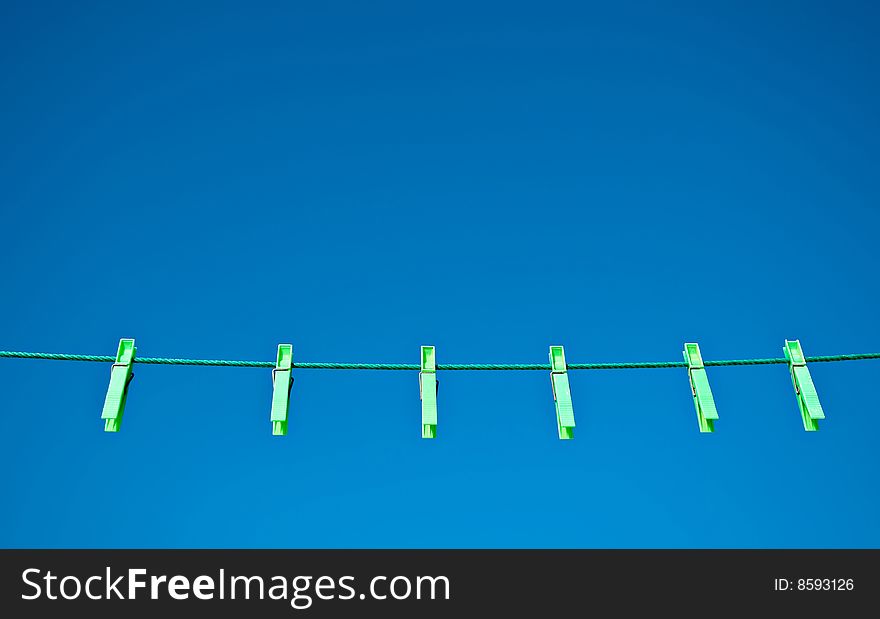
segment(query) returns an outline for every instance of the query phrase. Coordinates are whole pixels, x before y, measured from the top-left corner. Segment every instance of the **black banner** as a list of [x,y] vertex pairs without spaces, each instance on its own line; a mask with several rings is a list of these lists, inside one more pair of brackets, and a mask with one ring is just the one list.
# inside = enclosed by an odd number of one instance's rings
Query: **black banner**
[[819,550],[623,550],[4,550],[0,552],[0,608],[5,616],[75,616],[104,617],[135,616],[189,617],[199,613],[222,616],[288,617],[305,616],[447,616],[457,612],[528,613],[614,613],[629,609],[710,612],[735,608],[756,611],[767,608],[798,610],[825,608],[843,617],[880,600],[880,551]]

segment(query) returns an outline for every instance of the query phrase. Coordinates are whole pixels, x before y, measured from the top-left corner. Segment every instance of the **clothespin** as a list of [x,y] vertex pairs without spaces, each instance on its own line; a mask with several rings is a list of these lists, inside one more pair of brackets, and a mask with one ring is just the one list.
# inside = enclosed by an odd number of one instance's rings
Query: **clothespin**
[[134,376],[132,366],[135,356],[136,350],[133,339],[120,339],[115,361],[111,367],[111,377],[103,408],[101,417],[105,422],[104,432],[118,432],[120,429],[130,383]]
[[688,375],[699,424],[700,432],[707,433],[714,432],[714,421],[718,419],[718,414],[701,355],[698,343],[685,343],[683,352],[684,358],[688,365]]
[[422,438],[436,438],[437,416],[437,394],[440,387],[436,377],[435,346],[421,346],[421,352],[419,383],[420,388],[421,408]]
[[785,340],[784,352],[788,362],[793,385],[796,393],[805,431],[815,431],[819,429],[818,421],[825,418],[816,390],[809,371],[807,367],[805,358],[799,340],[791,341]]
[[555,403],[558,431],[559,439],[573,439],[575,422],[565,359],[563,346],[550,346],[549,355],[551,370],[551,384]]
[[270,419],[272,423],[272,434],[276,436],[283,436],[287,434],[289,410],[289,403],[290,393],[293,381],[292,372],[292,362],[293,352],[291,344],[279,344],[277,352],[276,365],[272,372],[273,386],[273,394]]

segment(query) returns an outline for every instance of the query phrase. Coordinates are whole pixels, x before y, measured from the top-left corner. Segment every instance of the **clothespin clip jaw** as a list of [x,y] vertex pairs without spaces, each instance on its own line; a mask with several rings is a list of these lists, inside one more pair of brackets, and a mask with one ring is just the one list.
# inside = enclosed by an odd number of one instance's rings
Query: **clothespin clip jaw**
[[559,438],[564,440],[573,438],[575,425],[571,395],[563,346],[550,346],[549,357],[551,368],[551,384],[554,398]]
[[788,362],[792,381],[796,393],[805,431],[819,431],[819,420],[825,419],[824,412],[819,401],[818,395],[807,366],[805,357],[799,340],[790,341],[786,339],[783,351]]
[[111,369],[111,377],[101,416],[105,423],[104,432],[116,432],[120,430],[130,383],[134,376],[132,366],[134,361],[136,350],[134,339],[120,339],[117,354]]
[[683,352],[684,358],[688,365],[688,375],[697,416],[700,432],[705,433],[714,433],[714,422],[718,419],[718,415],[713,395],[710,387],[698,343],[685,343]]
[[272,425],[272,435],[277,436],[283,436],[287,434],[289,413],[290,393],[293,381],[292,373],[293,353],[293,348],[291,344],[279,344],[277,352],[276,365],[272,372],[273,386],[273,394],[270,418]]
[[436,376],[435,346],[422,346],[421,350],[419,379],[421,406],[422,439],[436,439],[437,425],[437,397],[439,386]]

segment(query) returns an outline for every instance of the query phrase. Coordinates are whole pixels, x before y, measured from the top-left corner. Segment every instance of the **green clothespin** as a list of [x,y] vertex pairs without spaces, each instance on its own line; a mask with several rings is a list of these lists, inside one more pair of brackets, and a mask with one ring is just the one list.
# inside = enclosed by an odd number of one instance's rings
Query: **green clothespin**
[[784,352],[788,362],[793,385],[798,399],[799,408],[802,416],[805,431],[815,431],[819,429],[818,421],[825,418],[816,390],[809,371],[806,365],[806,361],[799,340],[791,341],[785,340]]
[[132,366],[135,356],[136,350],[133,339],[120,339],[115,361],[111,368],[111,377],[101,417],[105,422],[104,432],[118,432],[120,429],[130,383],[134,376]]
[[714,433],[714,423],[718,418],[718,414],[701,355],[698,343],[685,343],[683,352],[684,358],[688,365],[688,375],[699,424],[700,432],[707,433]]
[[276,364],[272,374],[273,384],[273,394],[270,419],[272,423],[272,434],[276,436],[283,436],[287,434],[289,410],[289,403],[290,393],[293,381],[292,372],[293,352],[291,344],[278,344]]
[[421,352],[419,383],[420,388],[421,408],[422,438],[436,438],[437,418],[437,394],[440,387],[436,377],[435,346],[421,346]]
[[565,359],[563,346],[550,346],[549,355],[551,370],[551,383],[555,404],[559,439],[573,439],[575,422]]

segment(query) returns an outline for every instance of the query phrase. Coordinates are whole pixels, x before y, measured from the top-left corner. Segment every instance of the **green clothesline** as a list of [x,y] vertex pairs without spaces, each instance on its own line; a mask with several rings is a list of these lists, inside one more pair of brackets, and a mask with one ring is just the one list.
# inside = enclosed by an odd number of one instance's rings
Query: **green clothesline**
[[270,418],[273,435],[287,435],[294,369],[419,370],[419,390],[422,403],[422,438],[434,439],[437,435],[437,370],[549,370],[556,413],[559,439],[571,439],[574,435],[575,421],[567,370],[591,369],[686,368],[699,426],[701,432],[714,432],[714,426],[719,417],[706,372],[706,366],[724,366],[788,364],[805,431],[816,431],[825,416],[806,363],[870,359],[880,359],[880,353],[851,354],[809,357],[804,355],[799,340],[786,340],[783,349],[786,357],[774,358],[704,361],[697,343],[684,343],[683,361],[611,363],[566,363],[563,346],[550,346],[548,364],[436,364],[434,346],[422,346],[419,364],[369,363],[294,362],[292,344],[279,344],[275,361],[248,361],[137,357],[134,339],[122,338],[116,356],[8,351],[0,351],[0,358],[13,358],[82,361],[112,363],[110,381],[101,417],[107,432],[119,432],[135,363],[145,364],[272,368],[273,391]]
[[[132,363],[144,364],[237,367],[273,368],[277,365],[274,361],[253,361],[136,357]],[[291,367],[301,369],[395,370],[420,371],[420,364],[390,363],[345,363],[323,362],[294,362]],[[684,361],[667,361],[669,362],[575,363],[565,364],[568,370],[626,369],[642,369],[688,367],[688,363]],[[12,351],[0,351],[0,358],[44,359],[53,360],[103,362],[114,362],[117,357],[108,355],[90,355]],[[548,363],[524,364],[500,364],[496,363],[478,364],[446,364],[436,364],[436,370],[550,370],[552,366]],[[788,360],[782,356],[778,358],[719,360],[706,360],[702,363],[706,366],[729,366],[787,364]],[[864,353],[821,356],[806,356],[806,363],[831,362],[855,360],[880,359],[880,353]]]

